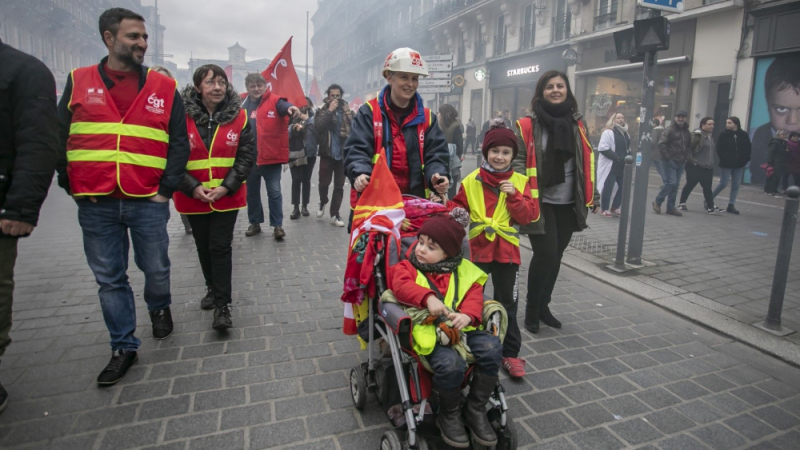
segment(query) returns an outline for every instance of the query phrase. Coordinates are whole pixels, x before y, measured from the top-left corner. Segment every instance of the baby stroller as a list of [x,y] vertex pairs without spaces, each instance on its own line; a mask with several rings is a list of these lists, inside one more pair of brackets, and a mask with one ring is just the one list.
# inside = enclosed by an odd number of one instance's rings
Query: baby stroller
[[[380,445],[381,450],[404,450],[408,449],[425,450],[429,448],[425,438],[438,437],[439,431],[435,424],[436,399],[432,397],[431,374],[424,367],[418,355],[413,350],[411,317],[397,304],[384,302],[380,299],[387,288],[387,277],[389,268],[404,259],[408,250],[416,240],[416,232],[413,228],[426,218],[441,212],[434,207],[422,212],[409,210],[409,200],[418,204],[426,200],[404,198],[405,209],[412,226],[412,230],[402,233],[399,245],[394,238],[383,235],[374,236],[367,245],[373,245],[377,255],[374,262],[375,295],[368,299],[368,317],[359,324],[358,334],[367,343],[368,361],[352,369],[349,377],[353,404],[360,410],[365,406],[368,393],[373,393],[395,429],[384,433]],[[510,416],[502,385],[498,382],[489,400],[488,418],[498,438],[497,445],[491,448],[499,450],[515,450],[517,446],[517,434]],[[461,389],[469,385],[473,367],[468,367]],[[463,247],[465,257],[469,258],[469,240],[465,238]],[[489,449],[473,440],[472,449]],[[486,330],[498,323],[497,318],[493,318]]]

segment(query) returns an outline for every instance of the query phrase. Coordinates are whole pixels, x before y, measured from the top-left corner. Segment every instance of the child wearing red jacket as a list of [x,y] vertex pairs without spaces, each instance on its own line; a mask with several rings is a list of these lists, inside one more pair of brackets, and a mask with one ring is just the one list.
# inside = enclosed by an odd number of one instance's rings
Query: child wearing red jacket
[[502,365],[513,378],[525,376],[525,361],[518,357],[521,346],[521,334],[517,323],[518,273],[520,262],[519,235],[515,225],[525,225],[538,219],[538,205],[532,197],[527,177],[514,172],[511,162],[518,152],[517,140],[512,130],[505,127],[502,121],[494,122],[485,136],[482,148],[484,160],[481,166],[465,178],[456,197],[449,204],[461,207],[470,212],[470,242],[471,260],[486,273],[491,275],[494,288],[494,298],[504,306],[508,315],[508,329],[504,340]]
[[[470,390],[463,413],[474,439],[481,444],[490,447],[496,445],[497,438],[486,414],[485,406],[498,380],[502,348],[499,338],[480,329],[483,309],[482,285],[486,282],[486,274],[462,256],[462,242],[466,234],[463,226],[446,214],[428,219],[420,229],[417,242],[409,253],[409,259],[393,266],[390,279],[390,286],[400,304],[426,310],[434,317],[449,320],[453,328],[465,333],[468,346],[476,360]],[[437,324],[415,323],[412,331],[415,351],[427,360],[433,371],[433,387],[439,398],[440,409],[436,421],[444,441],[455,448],[469,448],[470,442],[461,419],[464,400],[461,389],[467,367],[465,360],[450,346],[441,343],[437,338]]]

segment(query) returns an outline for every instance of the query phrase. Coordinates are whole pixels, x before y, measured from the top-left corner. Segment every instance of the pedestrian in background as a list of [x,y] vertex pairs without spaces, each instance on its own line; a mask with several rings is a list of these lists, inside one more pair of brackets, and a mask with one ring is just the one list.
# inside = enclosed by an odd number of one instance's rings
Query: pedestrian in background
[[438,120],[439,118],[439,125],[445,133],[445,139],[448,145],[451,183],[448,193],[449,198],[455,198],[461,181],[461,170],[464,152],[462,129],[458,116],[457,110],[451,104],[444,104],[439,107]]
[[313,111],[314,105],[309,97],[306,97],[306,105],[302,107],[299,115],[291,121],[289,134],[290,154],[288,164],[292,178],[291,199],[293,207],[293,211],[290,216],[290,220],[296,220],[302,215],[307,218],[310,214],[307,207],[310,200],[311,177],[313,172],[317,154],[315,145],[307,145],[309,137],[313,137]]
[[715,149],[715,143],[713,139],[714,120],[710,117],[703,117],[700,123],[700,129],[693,132],[691,138],[691,151],[686,162],[686,183],[681,193],[678,209],[682,211],[687,211],[686,202],[690,194],[697,184],[701,185],[704,197],[704,208],[708,214],[716,214],[723,211],[714,205],[711,186],[713,182],[713,168]]
[[651,132],[650,158],[657,172],[662,179],[664,178],[663,169],[663,163],[660,152],[658,148],[658,144],[663,133],[664,129],[659,118],[654,117],[651,121],[653,128]]
[[791,132],[787,141],[787,150],[788,152],[786,166],[786,180],[790,175],[792,178],[792,185],[800,186],[800,133],[796,132]]
[[620,113],[614,113],[609,119],[606,124],[599,143],[598,150],[599,155],[597,172],[597,183],[600,188],[601,198],[601,216],[606,217],[620,216],[620,207],[622,199],[622,189],[625,166],[625,158],[630,152],[630,138],[624,115]]
[[691,143],[691,137],[686,120],[688,115],[687,111],[678,111],[674,117],[673,123],[662,134],[658,146],[661,155],[663,172],[663,186],[652,204],[653,209],[657,214],[661,214],[663,201],[667,200],[667,215],[682,216],[682,214],[676,207],[677,192],[685,167],[686,161],[689,155]]
[[165,339],[174,331],[171,310],[169,239],[166,226],[169,219],[169,200],[183,179],[190,153],[184,104],[176,88],[176,81],[142,65],[148,44],[144,18],[135,12],[121,8],[110,8],[99,17],[99,30],[109,53],[99,64],[73,70],[69,76],[58,108],[60,137],[58,165],[59,185],[75,198],[87,261],[98,283],[101,308],[111,338],[112,358],[96,379],[99,385],[116,384],[136,360],[140,341],[134,334],[136,327],[135,298],[127,276],[129,246],[132,241],[136,266],[144,273],[144,299],[147,304],[154,338]]
[[[178,214],[181,220],[185,230],[185,234],[192,234],[192,229],[188,219],[187,215],[183,214]],[[162,66],[156,65],[151,67],[151,70],[153,70],[163,74],[169,77],[174,79],[173,73],[166,68]]]
[[472,118],[469,118],[466,127],[466,139],[464,147],[464,153],[469,152],[474,155],[477,151],[477,140],[476,138],[477,128]]
[[539,320],[552,328],[561,328],[561,322],[555,318],[549,307],[561,264],[563,254],[574,232],[585,230],[589,210],[596,213],[599,196],[595,187],[594,152],[586,136],[586,132],[566,74],[558,71],[548,71],[542,75],[537,84],[531,104],[532,114],[517,121],[516,133],[521,151],[513,161],[515,172],[529,176],[533,198],[539,198],[540,216],[537,221],[521,226],[519,233],[528,235],[533,253],[528,272],[528,287],[525,328],[532,333],[539,333]]
[[256,165],[250,173],[246,183],[248,219],[250,224],[245,234],[248,238],[262,232],[260,223],[264,223],[264,212],[261,196],[261,182],[263,178],[267,192],[269,213],[269,226],[273,228],[273,238],[281,241],[286,234],[282,226],[283,218],[281,184],[280,186],[282,165],[289,162],[289,140],[288,133],[290,116],[299,115],[299,108],[289,103],[286,99],[266,90],[266,82],[261,74],[251,73],[244,78],[248,94],[241,106],[247,111],[249,121],[253,130],[257,154]]
[[[58,133],[56,107],[56,83],[50,70],[39,60],[0,42],[0,146],[0,358],[11,344],[12,311],[14,283],[14,269],[17,256],[18,239],[30,235],[38,224],[39,212],[48,192],[55,168],[58,148]],[[7,407],[8,393],[0,384],[0,413]]]
[[326,91],[326,99],[314,118],[314,128],[317,135],[318,153],[320,159],[319,178],[319,190],[320,204],[316,215],[319,219],[325,215],[325,207],[329,200],[328,193],[329,186],[333,181],[333,190],[330,200],[329,212],[332,224],[339,227],[344,227],[344,222],[341,218],[340,213],[345,180],[344,159],[344,149],[346,140],[352,128],[354,113],[350,108],[348,102],[342,98],[344,91],[338,84],[331,84]]
[[245,110],[241,109],[241,99],[230,83],[223,69],[215,64],[200,66],[193,75],[193,84],[186,87],[181,94],[187,111],[187,126],[191,151],[186,173],[180,185],[180,192],[176,192],[173,197],[178,212],[189,215],[199,260],[208,291],[200,303],[202,309],[214,309],[212,328],[218,331],[224,331],[232,326],[230,307],[232,299],[232,240],[239,209],[246,207],[246,189],[241,189],[255,162],[255,146],[250,124]]
[[787,140],[788,135],[786,130],[778,130],[775,136],[769,142],[766,166],[766,170],[767,178],[764,189],[765,194],[772,195],[779,195],[778,188],[781,178],[786,170],[786,164],[788,151]]
[[712,194],[714,198],[731,183],[731,191],[726,212],[733,214],[739,214],[735,207],[735,203],[744,172],[744,168],[750,160],[751,152],[751,142],[748,133],[741,129],[739,117],[729,117],[726,121],[726,129],[717,137],[716,150],[719,157],[720,180]]

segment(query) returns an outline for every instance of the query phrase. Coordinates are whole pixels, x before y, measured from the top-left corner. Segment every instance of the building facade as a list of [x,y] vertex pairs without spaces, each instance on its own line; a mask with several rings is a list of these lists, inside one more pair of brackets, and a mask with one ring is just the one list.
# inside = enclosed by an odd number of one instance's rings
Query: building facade
[[157,23],[155,7],[143,6],[140,0],[117,0],[113,2],[106,0],[5,0],[0,3],[0,38],[9,45],[34,56],[44,62],[54,75],[59,93],[63,88],[70,70],[80,67],[95,64],[108,53],[98,30],[98,19],[104,10],[114,7],[123,7],[139,13],[145,18],[150,36],[149,47],[145,63],[151,65],[154,61],[163,59],[163,40],[165,27],[159,25],[158,32],[154,32]]

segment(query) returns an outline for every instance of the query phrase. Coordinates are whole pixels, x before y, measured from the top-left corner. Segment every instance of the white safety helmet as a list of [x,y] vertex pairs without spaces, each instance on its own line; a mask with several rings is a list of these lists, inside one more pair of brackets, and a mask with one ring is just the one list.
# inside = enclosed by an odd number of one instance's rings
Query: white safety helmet
[[407,47],[396,49],[388,55],[384,63],[382,74],[385,79],[389,72],[403,72],[415,74],[426,77],[429,75],[427,63],[422,58],[419,52]]

